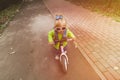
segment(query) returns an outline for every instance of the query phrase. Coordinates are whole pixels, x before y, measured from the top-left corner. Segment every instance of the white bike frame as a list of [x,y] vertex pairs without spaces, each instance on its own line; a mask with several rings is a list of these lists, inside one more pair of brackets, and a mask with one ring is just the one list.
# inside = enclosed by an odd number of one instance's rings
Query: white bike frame
[[67,63],[68,65],[68,57],[65,51],[64,50],[63,46],[60,46],[61,48],[60,60],[61,62],[61,57],[64,56],[66,57]]
[[[63,46],[60,46],[61,50],[60,59],[61,62],[61,56],[65,56],[67,60],[67,64],[69,64],[68,59],[68,57],[66,53],[68,52],[65,53],[64,48]],[[73,39],[67,39],[67,41],[71,41]]]

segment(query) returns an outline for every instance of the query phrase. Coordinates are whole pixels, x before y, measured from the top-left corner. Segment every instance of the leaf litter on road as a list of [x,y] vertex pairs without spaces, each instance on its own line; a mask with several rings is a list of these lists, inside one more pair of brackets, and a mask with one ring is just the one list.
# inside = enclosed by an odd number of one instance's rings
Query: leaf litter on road
[[15,52],[11,46],[10,50],[12,51],[8,52],[10,55],[11,55],[16,53],[16,50]]

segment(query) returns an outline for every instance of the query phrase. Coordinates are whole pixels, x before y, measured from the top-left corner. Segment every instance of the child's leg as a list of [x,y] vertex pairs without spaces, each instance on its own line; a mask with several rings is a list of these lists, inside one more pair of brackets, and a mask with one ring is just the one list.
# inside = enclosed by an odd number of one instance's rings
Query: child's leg
[[57,54],[61,54],[61,53],[60,49],[56,49]]
[[67,44],[64,48],[64,51],[67,51]]
[[56,50],[56,54],[55,59],[58,60],[59,60],[60,53],[61,53],[59,49],[54,49]]

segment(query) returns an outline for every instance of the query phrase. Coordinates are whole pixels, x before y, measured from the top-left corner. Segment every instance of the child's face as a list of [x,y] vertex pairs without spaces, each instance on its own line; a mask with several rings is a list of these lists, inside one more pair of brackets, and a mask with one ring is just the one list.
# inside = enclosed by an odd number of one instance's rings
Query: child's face
[[55,29],[57,32],[62,34],[66,28],[67,27],[56,27]]

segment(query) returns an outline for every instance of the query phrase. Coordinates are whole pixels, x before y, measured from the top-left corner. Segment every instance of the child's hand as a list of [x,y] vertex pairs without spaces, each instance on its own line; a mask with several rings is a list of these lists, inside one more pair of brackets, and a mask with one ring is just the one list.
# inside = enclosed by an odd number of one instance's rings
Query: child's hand
[[74,42],[75,48],[78,48],[78,46],[76,42],[74,40],[73,44]]

